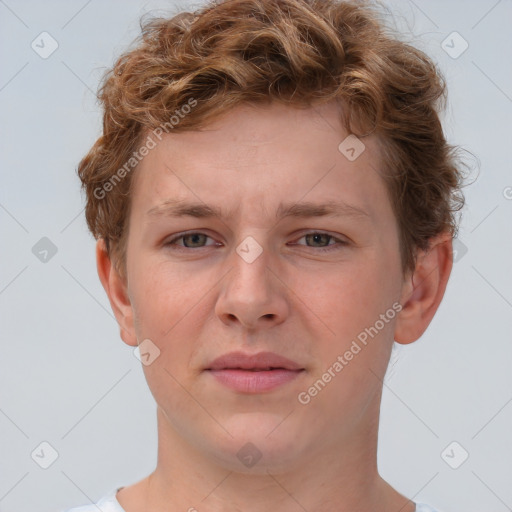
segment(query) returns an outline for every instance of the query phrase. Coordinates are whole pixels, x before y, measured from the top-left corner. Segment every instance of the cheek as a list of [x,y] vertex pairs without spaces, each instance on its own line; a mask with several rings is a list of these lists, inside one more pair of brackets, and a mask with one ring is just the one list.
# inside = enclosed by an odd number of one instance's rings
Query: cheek
[[367,324],[369,320],[378,317],[387,291],[380,283],[377,267],[372,263],[367,262],[358,265],[341,263],[335,268],[331,267],[323,273],[315,272],[302,272],[295,282],[291,281],[290,288],[296,292],[300,300],[297,305],[301,304],[304,311],[312,320],[316,318],[320,327],[325,331],[325,339],[341,340],[358,333],[356,331]]
[[193,382],[193,376],[189,369],[194,347],[193,339],[197,337],[196,329],[201,322],[197,319],[197,311],[193,306],[197,301],[190,290],[186,292],[179,287],[178,279],[170,274],[154,273],[149,272],[139,278],[139,285],[135,291],[136,301],[134,312],[137,319],[136,326],[138,340],[149,339],[154,345],[157,356],[151,364],[143,366],[145,377],[156,402],[167,410],[172,409],[174,418],[182,413],[186,416],[191,414],[190,409],[195,409],[184,389],[188,389]]
[[[132,303],[134,316],[134,323],[137,339],[148,347],[147,352],[150,352],[151,364],[145,364],[143,359],[143,368],[147,382],[155,398],[160,394],[164,397],[167,393],[177,385],[172,376],[180,382],[185,378],[181,369],[187,367],[188,350],[190,343],[184,343],[182,321],[185,314],[183,301],[178,300],[174,289],[166,284],[164,280],[154,279],[148,274],[145,278],[137,279],[137,286],[133,286],[133,294],[135,299]],[[141,345],[141,355],[143,352],[143,345]]]
[[385,369],[393,341],[394,325],[397,313],[393,306],[399,296],[399,287],[394,276],[394,269],[386,266],[387,262],[376,258],[368,259],[358,265],[340,266],[337,272],[331,272],[323,279],[305,274],[302,279],[302,300],[304,313],[309,320],[310,330],[317,333],[314,350],[320,360],[315,372],[317,378],[334,365],[339,356],[347,355],[342,372],[336,372],[336,376],[343,374],[343,378],[334,379],[339,385],[345,379],[344,388],[350,394],[355,386],[372,387],[368,379],[377,384],[377,378],[370,370],[379,376]]
[[191,308],[198,291],[193,279],[187,280],[178,272],[153,265],[149,262],[139,266],[139,272],[134,272],[132,290],[134,299],[133,304],[139,327],[144,332],[140,333],[148,338],[152,336],[158,339],[165,339],[171,335],[175,327]]

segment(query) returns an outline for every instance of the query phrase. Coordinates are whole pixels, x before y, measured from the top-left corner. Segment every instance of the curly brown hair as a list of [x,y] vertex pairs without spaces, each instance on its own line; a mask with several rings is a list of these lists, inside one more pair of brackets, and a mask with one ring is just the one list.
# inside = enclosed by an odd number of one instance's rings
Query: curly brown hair
[[[371,3],[333,0],[212,0],[193,13],[183,12],[171,18],[154,18],[141,23],[142,33],[135,47],[121,56],[104,77],[98,95],[103,107],[103,133],[79,164],[78,173],[87,196],[86,217],[89,228],[95,237],[104,239],[110,255],[120,273],[125,276],[125,256],[132,177],[137,162],[134,156],[148,132],[162,126],[175,132],[202,128],[217,117],[242,102],[258,103],[276,101],[298,108],[313,106],[333,100],[344,106],[342,121],[348,132],[360,137],[374,132],[384,149],[383,163],[385,183],[399,227],[401,260],[403,272],[414,269],[417,249],[427,250],[432,237],[446,231],[456,237],[458,228],[455,213],[463,207],[462,172],[457,157],[457,148],[447,144],[438,114],[446,103],[446,85],[434,62],[421,51],[402,41],[385,25],[377,8]],[[180,115],[179,123],[168,123],[186,104],[194,106],[186,116]]]

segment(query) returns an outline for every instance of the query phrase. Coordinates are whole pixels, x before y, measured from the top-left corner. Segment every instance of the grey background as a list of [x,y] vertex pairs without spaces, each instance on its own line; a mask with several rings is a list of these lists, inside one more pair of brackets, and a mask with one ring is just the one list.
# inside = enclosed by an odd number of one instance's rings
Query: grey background
[[[106,297],[96,275],[93,240],[86,230],[76,165],[100,133],[101,119],[94,95],[101,74],[138,34],[140,15],[158,8],[171,12],[190,4],[159,1],[0,1],[0,55],[1,168],[0,213],[2,260],[0,267],[0,304],[2,331],[0,365],[0,512],[54,511],[96,500],[116,486],[131,484],[150,473],[156,462],[156,430],[155,405],[132,349],[122,343]],[[418,342],[398,349],[385,381],[379,447],[379,465],[382,476],[406,496],[434,505],[444,512],[512,511],[512,371],[512,276],[509,265],[512,260],[512,175],[510,162],[512,107],[512,1],[386,1],[405,37],[436,60],[448,79],[450,102],[444,121],[448,138],[477,156],[481,164],[478,179],[465,190],[467,201],[459,237],[462,242],[444,300],[430,327]],[[59,48],[45,60],[30,47],[33,40],[45,30],[58,42]],[[469,48],[455,60],[440,45],[455,30],[469,43]],[[45,470],[30,455],[45,440],[58,452],[58,459]],[[44,237],[49,238],[58,251],[41,262],[31,249]],[[470,456],[457,470],[446,464],[458,460],[464,448]],[[440,455],[452,441],[459,443],[447,456]]]

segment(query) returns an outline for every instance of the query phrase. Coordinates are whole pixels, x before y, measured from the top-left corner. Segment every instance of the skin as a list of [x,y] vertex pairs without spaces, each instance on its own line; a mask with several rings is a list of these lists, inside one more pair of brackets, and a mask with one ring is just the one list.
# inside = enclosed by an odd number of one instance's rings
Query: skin
[[[429,252],[420,252],[414,273],[402,274],[397,223],[380,172],[381,164],[378,138],[364,137],[365,151],[352,163],[337,148],[347,135],[341,125],[339,108],[333,103],[302,110],[276,104],[253,106],[246,104],[236,107],[203,130],[168,134],[144,159],[135,173],[126,257],[127,280],[118,275],[101,239],[97,246],[98,273],[119,324],[123,341],[132,347],[149,338],[161,353],[143,372],[158,406],[158,464],[152,475],[116,493],[118,501],[127,512],[188,510],[209,511],[262,511],[414,512],[414,504],[386,483],[377,471],[377,436],[382,385],[394,340],[405,345],[418,339],[430,323],[444,295],[452,264],[452,240],[448,232],[433,238]],[[292,359],[306,369],[296,379],[269,392],[247,395],[224,387],[203,370],[215,357],[236,350],[252,353],[271,351]],[[347,351],[360,332],[373,325],[396,302],[404,308],[305,406],[296,399]],[[368,216],[325,216],[309,218],[275,218],[280,201],[321,203],[330,200],[346,202],[366,211]],[[227,217],[197,218],[147,214],[149,210],[174,197],[219,206]],[[264,251],[250,264],[235,250],[247,236],[252,236]],[[263,456],[252,468],[245,467],[235,455],[248,441],[254,444]],[[172,237],[187,231],[199,231],[208,237],[178,239],[175,245],[167,245]],[[306,236],[319,231],[335,238]]]

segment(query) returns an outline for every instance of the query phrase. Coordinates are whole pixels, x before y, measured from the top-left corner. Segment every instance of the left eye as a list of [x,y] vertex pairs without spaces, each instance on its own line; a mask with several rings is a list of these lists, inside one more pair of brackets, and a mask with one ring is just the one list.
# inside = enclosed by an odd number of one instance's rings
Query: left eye
[[[321,232],[312,232],[304,235],[297,240],[305,239],[308,247],[319,249],[321,251],[329,251],[341,245],[346,245],[348,243],[329,234]],[[165,245],[181,247],[187,249],[201,248],[207,246],[203,244],[207,240],[212,238],[205,234],[200,232],[192,232],[180,235],[179,235],[168,241]],[[309,243],[320,244],[324,246],[321,246],[309,245]],[[181,244],[176,243],[180,240],[184,242]],[[331,241],[336,241],[337,243],[328,243]],[[209,244],[210,246],[216,244]]]
[[[334,249],[336,245],[347,245],[347,242],[344,241],[326,233],[320,232],[314,232],[303,235],[299,240],[305,239],[315,244],[322,244],[327,241],[327,246],[319,247],[315,247],[323,251],[328,251]],[[328,243],[331,240],[333,240],[339,244],[332,244]]]

